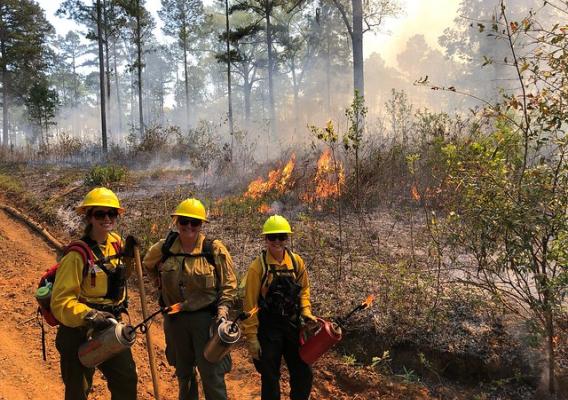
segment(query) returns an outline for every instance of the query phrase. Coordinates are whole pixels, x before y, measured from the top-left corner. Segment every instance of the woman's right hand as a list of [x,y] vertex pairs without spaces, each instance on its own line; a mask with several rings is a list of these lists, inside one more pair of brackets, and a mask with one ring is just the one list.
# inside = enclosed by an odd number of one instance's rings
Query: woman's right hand
[[116,318],[113,314],[104,311],[100,311],[93,309],[85,315],[84,319],[88,328],[95,330],[101,330],[105,329],[114,323],[110,320]]

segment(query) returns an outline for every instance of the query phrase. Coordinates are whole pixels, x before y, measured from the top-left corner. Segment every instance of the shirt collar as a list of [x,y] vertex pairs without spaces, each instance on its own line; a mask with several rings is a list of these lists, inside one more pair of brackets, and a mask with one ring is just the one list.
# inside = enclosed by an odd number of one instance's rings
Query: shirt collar
[[283,262],[277,262],[279,261],[275,260],[271,253],[267,249],[266,254],[266,261],[268,265],[286,266],[288,270],[289,269],[293,268],[293,264],[291,259],[287,250],[285,250],[284,257],[282,261]]

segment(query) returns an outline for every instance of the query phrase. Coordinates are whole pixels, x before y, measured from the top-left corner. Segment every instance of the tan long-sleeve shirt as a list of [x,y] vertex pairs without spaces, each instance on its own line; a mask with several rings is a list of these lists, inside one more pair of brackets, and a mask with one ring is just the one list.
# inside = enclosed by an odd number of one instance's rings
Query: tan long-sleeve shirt
[[[155,276],[159,274],[161,281],[161,294],[166,306],[184,302],[184,310],[192,311],[201,309],[217,301],[217,305],[232,306],[236,297],[237,289],[237,282],[232,259],[227,249],[220,240],[213,240],[213,251],[216,267],[210,265],[204,257],[193,257],[175,256],[176,253],[184,253],[178,236],[169,250],[175,255],[170,256],[163,264],[159,265],[162,258],[162,249],[165,239],[160,240],[150,248],[143,261],[144,268]],[[194,249],[191,254],[201,254],[205,237],[202,233],[198,238]]]

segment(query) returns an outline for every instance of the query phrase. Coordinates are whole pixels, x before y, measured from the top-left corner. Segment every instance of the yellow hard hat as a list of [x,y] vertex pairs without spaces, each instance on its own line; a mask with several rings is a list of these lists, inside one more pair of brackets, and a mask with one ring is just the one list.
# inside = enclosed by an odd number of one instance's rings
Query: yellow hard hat
[[263,229],[262,234],[264,235],[268,234],[281,233],[292,233],[292,231],[289,222],[283,217],[279,215],[273,215],[268,218],[263,225]]
[[206,211],[204,205],[198,199],[192,198],[188,198],[180,203],[176,208],[175,212],[171,214],[172,217],[177,216],[183,216],[198,219],[203,221],[208,222],[206,216]]
[[124,210],[120,205],[118,198],[114,192],[109,189],[103,187],[99,187],[94,189],[87,193],[80,206],[76,208],[77,213],[81,214],[85,214],[87,208],[99,206],[100,207],[107,207],[114,208],[118,209],[119,214],[123,214]]

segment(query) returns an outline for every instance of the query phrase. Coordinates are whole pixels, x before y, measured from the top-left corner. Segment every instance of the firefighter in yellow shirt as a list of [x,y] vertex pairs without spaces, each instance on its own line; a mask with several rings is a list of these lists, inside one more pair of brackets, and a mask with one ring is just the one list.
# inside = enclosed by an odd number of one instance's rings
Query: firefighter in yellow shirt
[[299,357],[299,332],[301,323],[312,325],[316,323],[316,318],[312,315],[310,299],[310,287],[304,262],[300,256],[290,251],[286,246],[292,230],[288,222],[283,216],[273,215],[265,221],[262,232],[265,243],[265,249],[251,264],[247,273],[243,310],[248,313],[258,307],[259,311],[243,322],[244,333],[248,343],[248,348],[256,369],[261,375],[261,400],[280,400],[280,365],[283,356],[290,375],[290,400],[305,400],[309,399],[313,378],[311,367]]
[[[131,269],[123,264],[120,255],[122,251],[122,242],[120,236],[112,231],[115,227],[118,216],[125,210],[120,205],[117,196],[108,188],[96,188],[88,193],[77,210],[86,222],[85,234],[81,239],[92,252],[94,262],[86,265],[82,256],[78,251],[70,251],[60,261],[52,291],[50,306],[52,313],[60,323],[56,337],[56,345],[61,357],[60,363],[62,378],[65,385],[65,400],[86,400],[91,389],[94,369],[85,367],[80,362],[78,356],[78,347],[87,341],[88,330],[102,330],[113,324],[110,318],[117,320],[126,309],[126,278]],[[137,373],[130,348],[102,363],[97,367],[104,375],[113,400],[134,400],[137,396]]]
[[206,400],[227,400],[227,395],[224,375],[232,368],[229,356],[217,363],[211,363],[204,358],[203,353],[206,344],[209,339],[209,332],[212,322],[228,319],[228,312],[236,297],[237,283],[231,256],[226,248],[220,240],[209,240],[201,231],[203,222],[207,222],[205,206],[198,200],[192,198],[182,201],[171,215],[176,229],[150,248],[143,261],[144,266],[152,275],[160,277],[160,301],[162,306],[181,304],[182,312],[165,316],[164,327],[166,342],[166,355],[170,364],[175,367],[179,385],[179,400],[198,400],[198,393],[195,377],[195,367],[199,371]]

